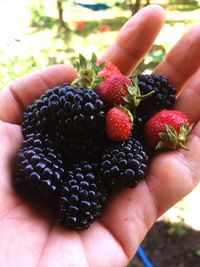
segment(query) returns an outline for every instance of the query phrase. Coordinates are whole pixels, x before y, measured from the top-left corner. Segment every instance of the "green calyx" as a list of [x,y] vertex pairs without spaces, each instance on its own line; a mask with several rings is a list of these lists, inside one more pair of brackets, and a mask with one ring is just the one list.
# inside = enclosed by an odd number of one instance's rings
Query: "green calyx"
[[160,132],[159,134],[161,141],[157,144],[156,149],[157,150],[175,150],[179,148],[182,148],[187,151],[189,150],[185,145],[185,143],[187,139],[188,134],[190,133],[193,127],[193,125],[189,125],[191,126],[187,127],[186,123],[183,123],[180,128],[179,132],[176,131],[172,126],[168,125],[166,125],[166,132]]
[[97,65],[97,58],[95,54],[93,52],[91,59],[92,60],[88,60],[81,54],[80,53],[78,59],[73,65],[77,72],[77,77],[72,83],[72,85],[76,85],[86,87],[92,89],[96,89],[96,85],[99,83],[100,83],[105,79],[102,77],[98,77],[98,73],[102,70],[104,69],[105,63],[100,63],[102,64]]
[[153,90],[147,94],[143,95],[141,95],[141,92],[138,85],[138,79],[137,74],[134,78],[134,79],[131,84],[127,84],[127,87],[128,93],[123,99],[125,100],[126,104],[125,104],[127,108],[135,110],[139,105],[142,99],[146,98],[150,96],[154,93],[154,90]]
[[128,109],[125,107],[121,105],[115,107],[118,107],[124,111],[128,116],[132,124],[133,124],[134,120],[134,118],[132,114],[129,110],[130,109]]

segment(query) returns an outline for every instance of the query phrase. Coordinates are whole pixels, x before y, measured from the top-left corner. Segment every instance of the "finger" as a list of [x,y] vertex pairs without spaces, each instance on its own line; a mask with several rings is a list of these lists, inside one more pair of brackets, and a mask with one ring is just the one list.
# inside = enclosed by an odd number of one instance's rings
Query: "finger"
[[127,256],[131,258],[148,231],[155,221],[161,215],[178,201],[194,189],[200,179],[200,126],[200,122],[194,129],[189,139],[188,146],[191,150],[187,151],[180,150],[173,152],[169,152],[158,155],[152,162],[147,179],[139,184],[135,189],[123,191],[121,194],[117,195],[107,207],[102,218],[103,223],[108,227],[115,237],[121,244]]
[[[151,47],[152,43],[164,22],[163,10],[157,6],[150,6],[152,7],[145,8],[125,25],[120,32],[115,44],[111,48],[105,55],[104,58],[111,60],[118,65],[121,70],[125,73],[127,72],[140,61],[142,57],[147,51]],[[12,123],[20,123],[22,118],[22,113],[27,105],[40,96],[46,90],[64,82],[71,82],[76,76],[75,72],[72,68],[61,65],[59,65],[27,76],[14,82],[7,88],[0,92],[0,104],[1,108],[0,115],[0,119]],[[145,39],[142,45],[141,44],[140,38]]]
[[200,43],[200,24],[192,27],[181,39],[169,53],[166,57],[164,61],[156,68],[154,72],[163,75],[167,76],[172,84],[176,87],[178,92],[179,92],[188,79],[196,72],[200,65],[200,55],[199,51]]
[[152,5],[144,8],[140,11],[127,22],[121,29],[115,42],[106,52],[103,56],[103,59],[106,59],[112,62],[120,69],[122,73],[126,74],[130,74],[133,69],[137,66],[151,47],[160,30],[163,25],[165,20],[165,16],[164,11],[161,7]]
[[10,84],[7,88],[3,89],[0,93],[0,120],[2,120],[11,123],[20,123],[22,118],[22,114],[25,108],[28,104],[33,102],[36,98],[40,97],[42,93],[46,90],[55,86],[61,84],[65,82],[71,82],[76,76],[76,74],[72,67],[61,65],[56,65],[43,70],[19,79]]
[[193,76],[186,85],[183,92],[177,100],[174,108],[181,111],[187,115],[191,123],[195,123],[200,120],[200,104],[199,106],[200,100],[200,68]]
[[19,199],[14,197],[14,192],[11,186],[12,182],[11,180],[12,174],[12,165],[14,155],[16,154],[18,150],[22,140],[21,132],[19,126],[13,125],[0,121],[0,148],[1,146],[0,153],[0,176],[1,174],[0,181],[0,218],[12,207],[16,205],[19,201]]

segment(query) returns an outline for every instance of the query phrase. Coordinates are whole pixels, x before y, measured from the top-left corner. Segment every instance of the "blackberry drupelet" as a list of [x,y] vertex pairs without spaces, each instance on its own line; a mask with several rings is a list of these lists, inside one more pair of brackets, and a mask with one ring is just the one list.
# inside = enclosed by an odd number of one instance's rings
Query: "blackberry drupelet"
[[74,165],[72,169],[67,171],[67,174],[63,183],[63,188],[60,195],[58,199],[58,217],[57,221],[62,225],[70,228],[79,230],[88,228],[90,224],[94,221],[94,219],[101,215],[103,206],[107,198],[107,192],[104,188],[101,180],[97,179],[96,171],[97,165],[86,162],[88,161],[84,161]]
[[144,127],[147,121],[150,119],[151,115],[147,113],[148,114],[142,113],[138,113],[137,111],[135,112],[134,123],[132,132],[132,136],[133,136],[140,141],[143,142],[143,135]]
[[100,163],[100,170],[99,174],[105,185],[111,189],[116,187],[117,188],[125,188],[127,187],[131,188],[136,186],[140,180],[144,178],[147,170],[147,165],[148,157],[139,141],[132,137],[130,139],[118,145],[115,144],[108,148],[106,150],[104,154]]
[[55,141],[63,151],[66,157],[71,159],[78,160],[83,158],[86,159],[97,156],[103,148],[107,145],[108,139],[105,132],[104,119],[106,111],[106,107],[95,91],[84,87],[70,85],[66,83],[52,89],[48,90],[40,99],[35,101],[32,105],[30,105],[24,115],[23,130],[24,136],[36,130],[40,131],[42,130],[50,134],[52,138],[55,138]]
[[48,136],[40,133],[33,134],[27,135],[27,139],[24,140],[20,149],[16,157],[16,161],[13,180],[14,187],[17,193],[26,198],[37,201],[52,199],[58,195],[61,186],[61,182],[63,178],[64,170],[64,166],[61,155],[56,151],[53,143]]

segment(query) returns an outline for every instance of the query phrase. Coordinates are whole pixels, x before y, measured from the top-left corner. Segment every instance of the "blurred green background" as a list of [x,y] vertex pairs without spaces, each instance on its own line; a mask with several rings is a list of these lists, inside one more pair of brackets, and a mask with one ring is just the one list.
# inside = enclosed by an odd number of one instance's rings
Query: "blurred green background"
[[53,64],[62,63],[70,64],[80,52],[86,56],[90,56],[94,50],[99,57],[114,40],[119,29],[137,10],[148,4],[158,4],[162,6],[166,9],[167,17],[166,23],[162,31],[156,40],[155,44],[150,52],[146,57],[137,70],[139,72],[149,72],[160,62],[167,52],[189,27],[199,20],[200,6],[200,1],[194,0],[154,0],[109,0],[109,4],[106,0],[89,1],[55,0],[21,0],[17,1],[7,0],[0,0],[0,56],[1,60],[0,65],[0,88],[2,88],[12,80]]

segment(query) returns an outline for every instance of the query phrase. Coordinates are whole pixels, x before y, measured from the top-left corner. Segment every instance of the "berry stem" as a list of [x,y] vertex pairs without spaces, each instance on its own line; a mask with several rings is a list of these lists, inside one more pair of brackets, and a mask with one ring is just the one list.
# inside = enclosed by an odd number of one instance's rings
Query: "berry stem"
[[128,92],[124,99],[126,103],[126,107],[130,109],[134,109],[135,110],[140,104],[141,100],[142,100],[150,96],[156,92],[153,90],[146,94],[142,95],[140,89],[138,85],[138,78],[136,75],[135,77],[131,84],[127,84],[127,88]]
[[156,92],[153,90],[148,93],[143,95],[136,96],[137,99],[143,99],[150,96]]
[[188,127],[184,122],[180,127],[179,132],[178,132],[170,125],[166,124],[166,131],[164,132],[160,132],[159,134],[161,141],[157,144],[156,149],[157,150],[166,150],[168,149],[175,150],[178,148],[182,148],[187,151],[190,149],[185,145],[185,144],[188,135],[191,131],[193,127],[193,124]]
[[77,77],[71,84],[72,86],[76,85],[86,87],[92,89],[96,89],[96,85],[99,83],[100,83],[105,79],[102,77],[98,77],[99,72],[102,71],[105,65],[105,63],[101,63],[101,64],[97,66],[97,58],[95,54],[93,52],[91,60],[87,60],[83,55],[79,54],[79,56],[78,60],[74,63],[74,67],[77,71]]

